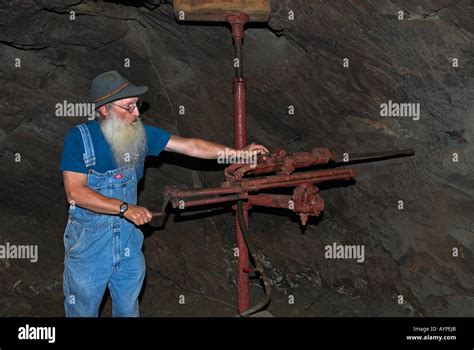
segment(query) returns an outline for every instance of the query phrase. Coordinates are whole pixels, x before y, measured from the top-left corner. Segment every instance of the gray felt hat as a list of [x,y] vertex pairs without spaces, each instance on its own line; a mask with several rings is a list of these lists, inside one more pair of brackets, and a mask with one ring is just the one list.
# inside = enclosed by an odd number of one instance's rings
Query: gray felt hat
[[114,71],[105,72],[98,75],[91,83],[91,95],[96,108],[111,102],[125,98],[134,97],[142,95],[148,91],[148,86],[135,86],[122,76],[117,71],[113,70]]

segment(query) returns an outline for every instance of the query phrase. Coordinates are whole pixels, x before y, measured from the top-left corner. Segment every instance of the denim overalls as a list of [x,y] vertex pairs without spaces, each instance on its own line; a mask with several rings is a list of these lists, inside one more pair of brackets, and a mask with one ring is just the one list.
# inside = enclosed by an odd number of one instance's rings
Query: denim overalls
[[[77,206],[71,205],[69,209],[69,217],[64,236],[65,256],[64,285],[65,302],[64,302],[66,317],[96,317],[107,285],[112,298],[112,308],[113,316],[139,316],[138,298],[143,282],[145,274],[145,260],[141,250],[143,242],[143,234],[134,224],[117,215],[99,214]],[[104,196],[121,200],[133,205],[137,204],[137,180],[134,166],[127,166],[101,173],[90,169],[87,178],[88,187]],[[95,156],[93,144],[88,128],[84,123],[76,127],[80,129],[85,150],[84,159],[86,167],[95,166]]]

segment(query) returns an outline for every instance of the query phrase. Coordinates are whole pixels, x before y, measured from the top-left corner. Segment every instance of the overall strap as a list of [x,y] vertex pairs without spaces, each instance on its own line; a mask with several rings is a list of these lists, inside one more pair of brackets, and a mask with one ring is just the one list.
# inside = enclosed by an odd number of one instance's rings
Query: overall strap
[[86,124],[81,124],[76,126],[80,131],[81,133],[84,146],[85,152],[83,155],[84,160],[86,168],[87,167],[94,166],[96,158],[95,157],[94,149],[89,129]]

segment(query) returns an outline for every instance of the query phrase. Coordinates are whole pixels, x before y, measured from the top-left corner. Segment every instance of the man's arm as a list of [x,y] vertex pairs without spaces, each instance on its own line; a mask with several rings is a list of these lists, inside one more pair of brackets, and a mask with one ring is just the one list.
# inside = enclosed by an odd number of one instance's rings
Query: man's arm
[[[225,153],[226,149],[230,152],[236,152],[239,150],[216,143],[200,139],[192,138],[186,138],[174,135],[172,135],[165,148],[166,151],[169,151],[183,154],[194,157],[205,159],[217,159],[219,155]],[[264,154],[269,153],[268,149],[264,146],[253,143],[243,148],[242,150],[251,152],[255,151],[255,152]]]
[[[63,171],[63,179],[68,202],[78,206],[98,213],[109,214],[118,214],[120,211],[121,200],[110,198],[94,191],[87,186],[87,174],[69,171]],[[152,220],[152,215],[146,208],[132,205],[129,204],[129,207],[124,216],[136,225],[142,225]]]

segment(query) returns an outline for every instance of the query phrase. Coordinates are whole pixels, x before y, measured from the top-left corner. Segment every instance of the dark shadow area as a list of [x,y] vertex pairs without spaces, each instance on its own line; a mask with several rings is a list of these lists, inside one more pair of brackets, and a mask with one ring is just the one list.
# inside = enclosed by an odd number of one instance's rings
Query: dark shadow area
[[166,163],[172,165],[197,171],[223,171],[227,165],[223,164],[219,164],[213,159],[203,159],[191,157],[176,153],[163,151],[158,157],[148,157],[145,163],[145,169],[153,167],[154,168],[158,168],[162,163]]
[[144,190],[144,179],[146,175],[147,169],[152,168],[158,168],[164,163],[192,170],[199,171],[223,171],[227,165],[223,164],[219,164],[214,160],[201,159],[188,156],[176,153],[164,151],[158,156],[148,156],[145,161],[144,176],[138,184],[138,195]]
[[[104,310],[110,299],[111,302],[111,297],[110,292],[108,288],[107,287],[103,297],[99,307],[99,314],[98,312],[99,317],[103,317]],[[112,314],[105,316],[106,317],[112,316],[110,315]]]
[[145,100],[143,100],[139,110],[141,115],[141,119],[145,121],[146,123],[146,117],[145,113],[149,110],[151,106],[150,103]]
[[231,203],[227,205],[215,206],[213,208],[209,208],[212,206],[199,206],[193,207],[184,211],[177,211],[173,219],[177,222],[181,222],[197,220],[211,217],[217,215],[228,213],[232,213]]
[[[302,229],[303,234],[305,230],[305,226],[301,224],[299,216],[295,213],[287,209],[281,208],[273,208],[257,206],[253,206],[249,213],[249,223],[251,223],[252,212],[262,214],[273,216],[279,216],[286,217],[292,222],[300,225],[300,229]],[[319,216],[315,217],[316,216],[308,216],[308,220],[306,225],[318,225],[322,221],[324,216],[324,211]]]
[[99,2],[110,3],[118,5],[129,6],[138,8],[143,7],[148,7],[154,3],[154,1],[140,0],[101,0],[96,2]]
[[[224,21],[217,22],[211,21],[177,21],[177,24],[181,26],[190,26],[197,27],[195,26],[206,27],[227,27],[231,33],[231,29],[232,29],[230,24]],[[268,28],[268,24],[267,23],[257,22],[247,22],[245,25],[245,29],[264,29]],[[244,37],[244,41],[245,43],[245,39]]]

